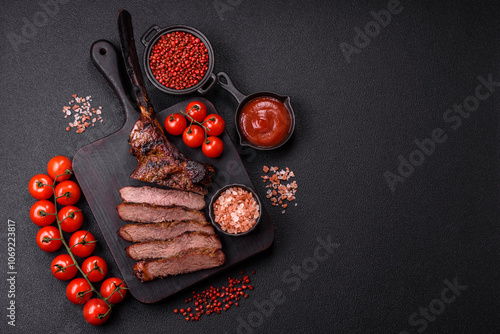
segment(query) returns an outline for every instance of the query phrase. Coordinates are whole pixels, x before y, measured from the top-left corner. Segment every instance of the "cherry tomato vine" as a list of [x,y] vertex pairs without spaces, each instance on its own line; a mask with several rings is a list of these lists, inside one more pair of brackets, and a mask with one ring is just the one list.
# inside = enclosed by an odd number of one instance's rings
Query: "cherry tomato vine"
[[169,115],[165,121],[165,130],[172,135],[178,135],[182,134],[183,140],[186,145],[192,148],[202,146],[202,151],[207,157],[216,158],[222,154],[224,146],[222,140],[216,137],[224,133],[225,123],[222,117],[216,114],[211,114],[207,116],[207,108],[202,102],[194,101],[187,106],[185,111],[181,110],[177,113]]
[[[30,182],[30,192],[37,200],[42,189],[36,192],[31,189],[47,187],[52,188],[50,192],[53,197],[53,205],[46,205],[51,201],[43,200],[38,202],[33,205],[30,215],[34,223],[42,227],[37,234],[37,243],[42,250],[49,252],[57,251],[63,244],[68,254],[58,255],[51,264],[51,270],[54,276],[61,280],[71,280],[79,271],[83,277],[74,279],[68,286],[67,295],[71,302],[77,304],[87,304],[94,292],[100,302],[94,301],[88,307],[84,307],[84,317],[89,324],[100,325],[107,321],[113,306],[113,302],[122,301],[128,288],[120,278],[113,277],[114,282],[122,282],[106,288],[106,297],[92,284],[103,279],[107,271],[107,265],[102,258],[95,256],[86,260],[90,265],[85,262],[80,266],[76,260],[74,250],[80,248],[91,247],[80,253],[80,257],[87,257],[94,251],[96,240],[89,231],[78,231],[72,234],[69,245],[65,239],[63,232],[73,232],[81,226],[82,219],[81,210],[72,206],[67,206],[60,210],[60,215],[56,204],[67,205],[74,205],[80,197],[81,191],[78,185],[73,181],[68,181],[72,173],[71,164],[66,163],[60,173],[51,178],[44,178],[39,175],[35,176]],[[72,221],[73,226],[69,231],[64,225],[65,220]],[[76,280],[80,280],[78,285],[86,287],[82,291],[75,290]],[[68,294],[68,290],[76,291],[72,300]],[[57,228],[51,225],[55,220]],[[58,170],[50,165],[49,169]],[[78,222],[73,222],[78,215]],[[61,182],[56,186],[58,178]],[[90,269],[83,268],[86,264]],[[65,199],[61,204],[60,199]],[[101,285],[101,291],[105,288]]]
[[195,105],[194,106],[190,108],[187,112],[180,110],[180,114],[185,115],[183,116],[187,117],[190,122],[189,126],[187,127],[188,131],[191,131],[191,128],[193,124],[200,126],[203,129],[204,133],[204,142],[207,138],[208,136],[207,132],[210,130],[204,124],[207,120],[198,121],[191,116],[190,113],[193,110],[200,110],[199,106]]

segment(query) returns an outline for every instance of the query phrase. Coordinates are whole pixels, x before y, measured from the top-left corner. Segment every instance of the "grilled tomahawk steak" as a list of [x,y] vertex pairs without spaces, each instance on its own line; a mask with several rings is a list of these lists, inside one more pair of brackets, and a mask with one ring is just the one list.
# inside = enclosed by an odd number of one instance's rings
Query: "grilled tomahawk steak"
[[138,159],[138,166],[131,175],[131,177],[138,180],[178,189],[196,192],[204,195],[208,192],[203,188],[211,182],[211,175],[214,171],[213,166],[208,164],[202,164],[196,161],[191,160],[178,151],[167,139],[160,125],[152,108],[148,109],[141,107],[141,115],[138,121],[134,125],[129,137],[130,153]]
[[[148,97],[142,76],[135,44],[131,17],[129,12],[120,9],[118,17],[118,25],[121,45],[126,71],[129,77],[132,88],[132,94],[136,100],[141,112],[139,120],[134,124],[129,137],[130,153],[138,159],[138,165],[130,177],[138,180],[153,183],[177,189],[195,192],[203,195],[207,193],[205,186],[211,182],[211,175],[214,171],[213,166],[190,160],[177,150],[167,139],[157,119]],[[221,250],[214,248],[210,249],[205,248],[188,251],[168,258],[157,260],[141,261],[135,264],[134,272],[141,281],[148,281],[154,278],[190,272],[222,265],[225,261],[225,257]],[[160,206],[144,204],[122,203],[116,208],[121,219],[138,222],[159,222],[167,220],[206,220],[202,212],[177,206]]]

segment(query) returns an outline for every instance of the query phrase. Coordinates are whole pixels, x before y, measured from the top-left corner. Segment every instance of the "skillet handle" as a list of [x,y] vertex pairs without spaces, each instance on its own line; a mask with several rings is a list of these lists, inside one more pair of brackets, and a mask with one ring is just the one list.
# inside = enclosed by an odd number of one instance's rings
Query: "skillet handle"
[[208,81],[208,85],[206,84],[202,87],[197,90],[197,92],[201,95],[205,95],[214,87],[217,82],[218,81],[216,76],[212,73],[209,78]]
[[91,59],[94,65],[105,78],[117,96],[126,116],[126,122],[137,120],[137,116],[138,111],[134,103],[132,103],[127,93],[120,74],[120,64],[115,47],[108,41],[104,40],[100,40],[93,43],[90,50]]
[[147,46],[151,40],[150,38],[148,41],[147,37],[154,31],[155,31],[155,34],[161,30],[161,28],[157,25],[152,25],[141,37],[140,42],[145,46]]
[[[234,85],[228,76],[225,72],[219,72],[217,75],[218,82],[220,86],[229,92],[234,96],[238,103],[241,103],[246,96],[239,91]],[[221,81],[221,78],[225,80],[225,83]]]

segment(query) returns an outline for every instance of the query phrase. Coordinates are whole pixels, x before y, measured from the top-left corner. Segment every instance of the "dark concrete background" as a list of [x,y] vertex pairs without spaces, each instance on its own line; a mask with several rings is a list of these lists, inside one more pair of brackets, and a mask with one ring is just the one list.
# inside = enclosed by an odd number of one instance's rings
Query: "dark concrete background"
[[[373,37],[354,40],[358,27],[376,29],[371,12],[389,8],[387,1],[302,2],[229,0],[176,2],[172,1],[61,1],[51,15],[43,14],[43,1],[3,1],[0,20],[1,70],[0,90],[2,179],[0,272],[0,296],[1,333],[67,333],[108,332],[132,333],[241,332],[250,332],[239,323],[253,323],[253,333],[289,332],[380,333],[498,333],[499,300],[498,155],[498,122],[499,88],[479,88],[480,95],[491,94],[473,106],[479,76],[500,82],[500,7],[496,1],[403,1],[393,9],[391,22],[371,33]],[[266,191],[260,179],[262,165],[288,167],[295,172],[298,184],[297,205],[284,213],[265,202],[277,230],[273,248],[233,269],[194,287],[198,290],[224,284],[227,276],[256,269],[252,297],[219,316],[203,317],[201,322],[187,323],[171,310],[182,305],[188,290],[155,305],[143,305],[130,297],[114,311],[106,326],[95,328],[85,323],[80,308],[69,303],[65,296],[66,283],[55,280],[48,269],[54,255],[39,251],[34,239],[38,228],[29,220],[29,209],[33,202],[25,186],[32,175],[44,171],[50,157],[60,154],[72,157],[78,149],[119,129],[124,117],[114,94],[89,60],[89,47],[97,39],[107,39],[118,45],[116,18],[119,7],[131,12],[137,40],[150,25],[187,24],[199,29],[211,40],[216,56],[215,72],[225,71],[244,94],[265,90],[291,95],[298,123],[291,142],[277,151],[257,152],[255,159],[245,159],[245,165],[263,199]],[[102,106],[104,122],[80,135],[66,132],[62,110],[73,94],[93,96],[92,106]],[[7,326],[7,219],[16,221],[16,327]],[[302,263],[309,265],[319,238],[329,237],[339,247],[301,279],[289,272]],[[231,137],[237,140],[232,120],[236,102],[229,94],[217,87],[207,96],[226,119]],[[400,155],[405,159],[426,159],[391,192],[383,173],[398,173]],[[439,128],[444,132],[431,154],[418,156],[415,140],[422,141]],[[185,99],[163,94],[148,83],[151,100],[158,111]],[[264,315],[257,307],[276,289],[282,290],[285,302]],[[104,240],[87,205],[82,199],[87,228]],[[109,261],[111,275],[120,275],[104,242],[95,252]],[[470,114],[447,111],[469,102]],[[347,62],[341,47],[354,49],[356,41],[359,46]],[[24,28],[27,21],[39,23],[32,32]],[[455,280],[463,290],[446,290]],[[145,48],[138,44],[139,57]]]

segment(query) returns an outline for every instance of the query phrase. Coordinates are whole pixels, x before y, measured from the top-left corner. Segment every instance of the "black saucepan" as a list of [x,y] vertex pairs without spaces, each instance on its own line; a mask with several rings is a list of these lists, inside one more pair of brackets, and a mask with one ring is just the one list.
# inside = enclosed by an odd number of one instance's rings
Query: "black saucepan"
[[[290,103],[290,96],[284,96],[271,92],[259,92],[245,96],[234,85],[226,73],[221,72],[217,74],[218,84],[233,95],[239,104],[236,111],[235,120],[236,127],[240,140],[240,144],[243,146],[249,146],[261,150],[269,150],[277,148],[285,144],[291,136],[295,127],[295,116]],[[259,146],[252,143],[246,138],[244,136],[240,127],[240,122],[239,122],[241,111],[246,104],[252,100],[259,97],[272,97],[283,103],[289,113],[290,119],[291,120],[287,135],[282,141],[275,145],[271,146]]]
[[[202,95],[204,95],[210,91],[217,82],[217,77],[213,74],[214,62],[214,53],[211,45],[206,36],[196,29],[192,27],[181,25],[170,26],[165,28],[161,28],[157,25],[153,25],[145,32],[141,38],[141,42],[146,48],[143,62],[147,77],[155,87],[164,92],[175,95],[184,95],[196,92]],[[152,48],[162,36],[175,31],[185,32],[193,35],[200,39],[205,45],[207,49],[209,57],[209,63],[207,71],[202,79],[197,84],[182,90],[172,89],[161,84],[154,76],[149,65],[149,60]],[[149,38],[152,34],[154,35],[150,38]]]

